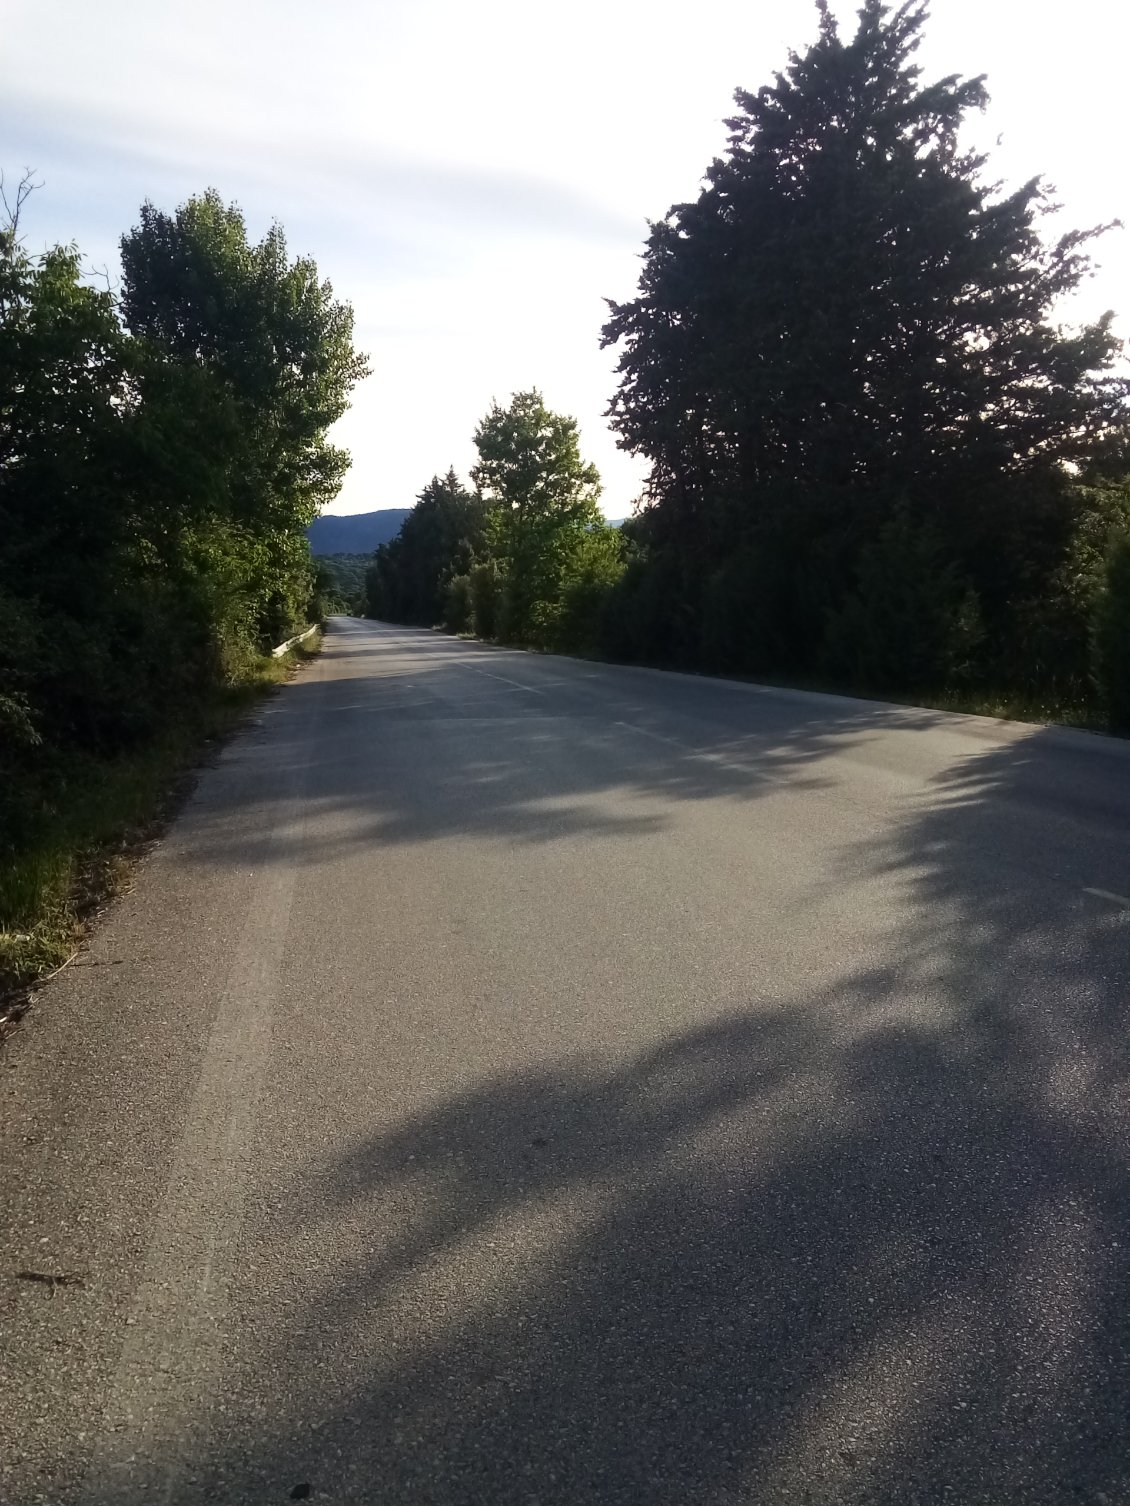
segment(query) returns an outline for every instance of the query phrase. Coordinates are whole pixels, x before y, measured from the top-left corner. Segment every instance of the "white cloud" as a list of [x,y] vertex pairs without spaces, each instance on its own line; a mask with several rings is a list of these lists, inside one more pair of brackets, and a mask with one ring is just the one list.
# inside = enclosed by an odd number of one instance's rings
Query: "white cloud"
[[[701,172],[725,142],[721,123],[736,85],[755,88],[816,30],[810,0],[703,0],[695,7],[630,0],[576,0],[568,7],[532,7],[527,0],[244,0],[117,0],[81,8],[71,0],[7,0],[0,77],[0,140],[9,172],[31,162],[49,182],[29,226],[36,237],[77,239],[96,261],[107,262],[145,195],[170,205],[209,183],[242,204],[256,233],[278,216],[295,251],[310,252],[356,309],[359,340],[375,366],[340,431],[355,460],[338,510],[404,505],[436,468],[470,465],[470,432],[491,399],[537,383],[552,404],[578,415],[587,452],[603,471],[609,512],[626,512],[644,468],[617,450],[601,416],[613,387],[613,355],[597,348],[605,296],[627,297],[634,284],[647,219],[695,192]],[[1126,213],[1127,177],[1112,170],[1122,132],[1120,41],[1110,0],[1074,0],[1069,17],[1015,0],[937,0],[920,60],[929,74],[987,72],[995,103],[974,131],[987,144],[1006,132],[993,164],[1012,183],[1043,171],[1056,182],[1073,225]],[[1130,261],[1125,235],[1101,246],[1103,269],[1079,302],[1081,314],[1121,301]],[[835,6],[848,25],[855,7]]]

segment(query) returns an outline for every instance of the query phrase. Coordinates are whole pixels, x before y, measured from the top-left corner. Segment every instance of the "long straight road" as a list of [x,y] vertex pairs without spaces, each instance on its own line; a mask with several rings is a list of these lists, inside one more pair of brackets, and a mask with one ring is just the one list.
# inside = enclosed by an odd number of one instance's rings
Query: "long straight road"
[[1059,731],[490,649],[422,632],[335,620],[322,655],[225,750],[77,962],[47,988],[1,1060],[4,1242],[0,1494],[6,1506],[313,1501],[421,1506],[689,1506],[1130,1502],[1130,744]]

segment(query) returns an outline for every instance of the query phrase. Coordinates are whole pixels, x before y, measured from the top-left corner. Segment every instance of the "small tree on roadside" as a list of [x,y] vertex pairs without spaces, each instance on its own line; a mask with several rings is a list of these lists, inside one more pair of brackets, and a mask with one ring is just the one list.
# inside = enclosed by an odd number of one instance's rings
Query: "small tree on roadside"
[[600,483],[596,468],[581,459],[576,419],[549,411],[539,391],[517,392],[506,407],[494,402],[476,430],[474,440],[480,458],[471,476],[491,509],[489,546],[506,575],[502,635],[548,647],[561,611],[564,588],[588,533],[604,524],[599,507]]

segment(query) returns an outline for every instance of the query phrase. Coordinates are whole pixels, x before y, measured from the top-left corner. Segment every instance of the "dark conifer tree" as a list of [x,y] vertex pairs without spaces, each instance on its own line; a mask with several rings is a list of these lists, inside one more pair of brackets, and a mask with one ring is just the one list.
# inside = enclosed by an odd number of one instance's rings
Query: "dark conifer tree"
[[1006,194],[986,176],[986,159],[961,148],[962,119],[987,100],[983,79],[950,77],[925,85],[913,60],[927,13],[923,0],[892,7],[865,0],[854,37],[846,41],[823,0],[816,43],[756,94],[738,90],[727,152],[709,168],[702,194],[652,226],[637,298],[612,307],[603,342],[620,347],[620,384],[609,413],[623,445],[650,458],[656,548],[677,551],[691,604],[740,555],[750,596],[778,598],[797,663],[818,661],[828,616],[855,587],[855,562],[888,522],[925,527],[1000,629],[1012,602],[1038,595],[1069,546],[1075,516],[1065,466],[1094,458],[1125,421],[1127,384],[1111,374],[1118,345],[1107,318],[1070,333],[1056,328],[1052,309],[1086,275],[1092,231],[1072,232],[1047,245],[1039,233],[1049,194],[1038,179]]
[[378,548],[367,576],[367,609],[371,615],[405,623],[427,626],[438,624],[444,617],[447,585],[452,576],[468,570],[477,548],[481,547],[486,509],[481,499],[462,485],[453,468],[442,477],[435,475],[422,490],[396,538]]

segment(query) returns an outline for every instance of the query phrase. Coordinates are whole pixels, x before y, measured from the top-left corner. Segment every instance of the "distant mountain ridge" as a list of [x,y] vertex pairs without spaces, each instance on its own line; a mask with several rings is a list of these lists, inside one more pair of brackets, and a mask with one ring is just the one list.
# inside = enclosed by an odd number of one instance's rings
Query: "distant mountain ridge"
[[[370,554],[380,545],[394,538],[411,509],[386,509],[354,515],[322,515],[306,530],[312,554],[318,556],[341,554]],[[607,519],[612,527],[619,527],[626,519]]]
[[315,519],[307,530],[307,534],[312,554],[318,556],[337,554],[367,554],[396,536],[410,509],[385,509],[356,515],[324,515]]

